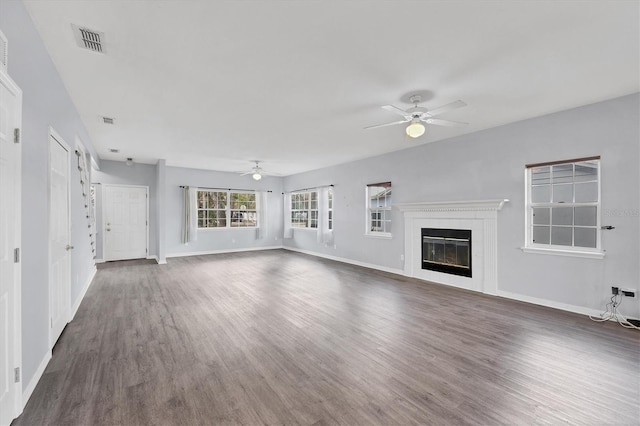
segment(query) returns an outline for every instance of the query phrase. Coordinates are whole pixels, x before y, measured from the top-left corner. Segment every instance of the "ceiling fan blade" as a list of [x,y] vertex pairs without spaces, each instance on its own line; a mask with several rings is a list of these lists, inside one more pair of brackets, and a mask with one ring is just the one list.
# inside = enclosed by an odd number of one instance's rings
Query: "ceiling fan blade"
[[457,100],[457,101],[450,103],[432,110],[428,110],[426,113],[427,116],[433,117],[450,111],[456,109],[463,107],[467,105],[464,101],[460,100]]
[[368,126],[363,129],[371,129],[376,128],[383,127],[400,124],[409,122],[411,120],[404,120],[400,121],[378,125]]
[[411,117],[411,114],[403,110],[392,105],[384,105],[386,106],[382,106],[382,108],[390,112],[397,114],[406,118],[407,117]]
[[452,127],[462,127],[468,125],[468,123],[462,122],[453,121],[434,118],[426,118],[424,121],[429,124]]
[[240,174],[240,176],[244,176],[246,175],[253,174],[254,172],[254,170],[250,170],[252,171],[248,171]]

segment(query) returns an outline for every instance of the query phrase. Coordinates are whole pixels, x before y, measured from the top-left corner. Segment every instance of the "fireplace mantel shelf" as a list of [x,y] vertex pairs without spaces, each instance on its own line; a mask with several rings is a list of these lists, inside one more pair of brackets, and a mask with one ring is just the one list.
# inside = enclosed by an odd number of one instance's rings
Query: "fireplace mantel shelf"
[[423,212],[464,211],[500,211],[505,203],[510,201],[507,199],[495,199],[493,200],[454,201],[442,202],[430,202],[408,203],[396,204],[393,206],[404,212]]

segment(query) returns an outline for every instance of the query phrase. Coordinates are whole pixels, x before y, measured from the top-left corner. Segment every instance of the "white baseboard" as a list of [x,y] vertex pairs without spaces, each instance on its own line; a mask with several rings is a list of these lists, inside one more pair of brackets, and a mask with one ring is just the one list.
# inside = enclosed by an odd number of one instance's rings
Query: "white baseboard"
[[323,258],[353,265],[381,271],[395,274],[405,276],[404,271],[400,269],[390,268],[382,266],[354,260],[315,252],[296,248],[292,247],[285,246],[281,247],[287,250],[301,253]]
[[529,303],[552,308],[575,313],[590,316],[588,315],[599,317],[603,312],[605,308],[598,310],[554,301],[551,300],[538,298],[500,290],[497,291],[497,296]]
[[[500,290],[498,290],[496,296],[547,307],[575,313],[585,315],[600,316],[603,310],[596,310],[579,306],[529,296]],[[283,248],[287,250],[298,252],[314,256],[373,269],[396,274],[403,276],[407,276],[403,270],[384,267],[377,265],[352,260],[305,250],[284,246]],[[440,285],[445,285],[455,287],[448,284],[437,283]],[[426,283],[431,281],[424,280]],[[483,293],[491,296],[491,294]]]
[[105,260],[103,259],[95,259],[95,263],[97,264],[101,263],[105,263]]
[[232,249],[226,249],[206,251],[175,253],[167,254],[166,256],[167,258],[174,257],[182,257],[203,255],[214,254],[232,253],[239,252],[257,251],[279,249],[284,248],[280,245],[278,246],[252,247],[248,248]]
[[71,309],[70,321],[73,320],[78,310],[81,303],[85,296],[87,291],[90,286],[97,271],[95,264],[89,276],[87,281],[84,286],[83,289]]
[[23,410],[26,405],[36,386],[40,380],[48,364],[52,357],[52,351],[48,350],[33,376],[26,387],[23,391],[22,398],[22,404]]

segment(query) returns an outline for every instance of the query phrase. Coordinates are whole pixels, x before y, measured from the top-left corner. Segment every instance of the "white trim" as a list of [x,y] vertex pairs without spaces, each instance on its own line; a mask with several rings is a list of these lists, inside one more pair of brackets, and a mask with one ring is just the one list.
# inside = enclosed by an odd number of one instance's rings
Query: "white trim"
[[492,200],[455,201],[439,202],[430,202],[410,203],[394,204],[393,206],[404,212],[435,212],[458,211],[497,211],[501,210],[504,204],[510,200],[506,199],[494,199]]
[[[22,273],[21,275],[23,254],[22,245],[21,232],[19,231],[15,234],[12,248],[19,248],[20,252],[21,258],[19,263],[14,263],[14,282],[13,301],[14,307],[13,330],[8,330],[15,337],[15,346],[13,349],[13,358],[14,365],[9,368],[19,368],[22,372]],[[23,135],[21,134],[21,138],[17,155],[16,174],[16,182],[17,188],[13,202],[15,202],[16,215],[14,222],[15,229],[21,230],[22,224],[22,166]],[[22,133],[22,117],[23,95],[22,91],[18,85],[14,82],[8,74],[6,68],[0,70],[0,84],[16,96],[15,122]],[[15,398],[12,416],[14,418],[18,417],[22,412],[23,407],[26,403],[22,396],[23,377],[21,379],[18,383],[14,383]],[[7,42],[7,50],[8,48],[8,41],[5,36],[0,30],[0,34]]]
[[602,251],[591,251],[569,250],[557,249],[553,248],[541,247],[536,247],[530,246],[528,247],[522,247],[520,248],[523,252],[530,253],[552,255],[584,258],[601,259],[605,258],[606,252]]
[[35,389],[43,374],[48,364],[52,357],[52,353],[51,349],[49,349],[26,387],[22,393],[22,410],[26,406],[30,397]]
[[403,269],[390,268],[373,264],[349,259],[315,252],[307,250],[292,247],[284,246],[282,248],[287,250],[301,253],[331,260],[339,262],[381,271],[395,274],[405,276]]
[[585,315],[600,316],[604,310],[598,310],[560,302],[524,295],[501,290],[498,290],[496,296],[533,304],[575,313]]
[[155,260],[157,264],[165,264],[167,263],[166,260],[162,261],[160,261],[159,257],[157,255],[153,255],[151,256],[147,256],[146,260],[147,259],[151,260]]
[[105,263],[105,260],[103,259],[95,259],[95,263],[97,264],[101,263]]
[[167,258],[178,257],[183,257],[204,255],[215,254],[256,251],[268,250],[281,249],[285,247],[281,246],[266,246],[264,247],[255,247],[234,249],[230,249],[210,250],[195,252],[175,253],[167,254],[166,256]]
[[366,238],[389,240],[393,239],[393,234],[389,233],[386,233],[380,232],[378,233],[365,233],[364,236]]
[[96,274],[97,270],[95,264],[92,269],[88,279],[86,283],[71,309],[70,322],[74,319],[76,315],[80,305],[86,294]]

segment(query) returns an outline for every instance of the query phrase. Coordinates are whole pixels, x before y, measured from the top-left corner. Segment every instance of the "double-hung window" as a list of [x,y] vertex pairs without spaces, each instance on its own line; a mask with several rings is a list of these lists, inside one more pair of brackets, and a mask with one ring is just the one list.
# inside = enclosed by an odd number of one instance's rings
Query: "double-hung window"
[[253,227],[257,227],[257,217],[256,194],[252,192],[244,192],[228,190],[198,190],[197,197],[198,219],[198,228],[230,228]]
[[308,192],[297,192],[291,194],[291,226],[297,228],[311,228],[316,229],[318,226],[318,191],[310,191]]
[[600,239],[600,157],[590,157],[590,158],[526,165],[527,185],[527,215],[525,248],[536,249],[564,254],[592,254],[599,258],[602,253]]
[[366,234],[380,236],[391,236],[391,201],[392,189],[391,182],[386,182],[382,183],[370,184],[366,187],[367,223]]
[[327,198],[328,196],[327,205],[327,221],[328,219],[327,228],[329,230],[333,230],[333,191],[334,190],[330,189],[327,192]]

